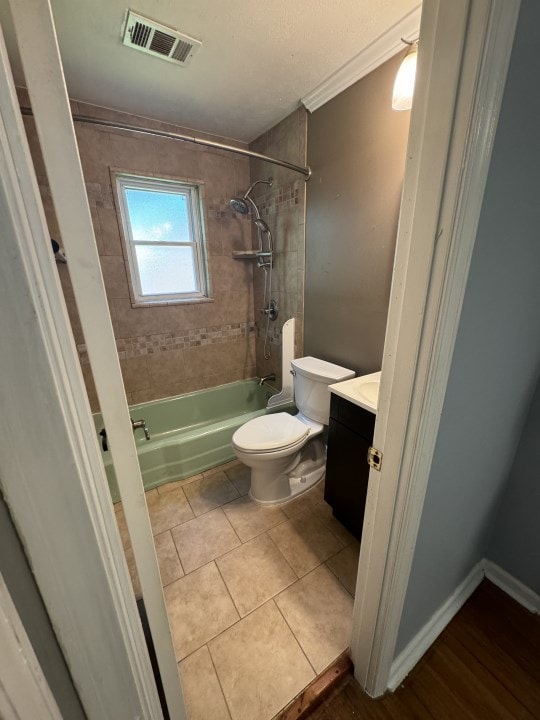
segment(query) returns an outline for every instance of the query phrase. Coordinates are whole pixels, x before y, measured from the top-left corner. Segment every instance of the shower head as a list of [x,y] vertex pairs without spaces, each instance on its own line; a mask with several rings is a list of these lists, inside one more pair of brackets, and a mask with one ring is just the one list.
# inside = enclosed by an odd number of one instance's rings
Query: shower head
[[267,224],[264,220],[260,219],[255,219],[254,223],[258,229],[262,231],[270,234],[270,230]]
[[237,212],[244,215],[248,214],[249,210],[248,204],[244,198],[233,197],[230,201],[230,206]]
[[273,184],[272,180],[257,180],[249,186],[249,188],[241,198],[237,197],[233,197],[230,201],[230,206],[237,212],[244,215],[248,214],[249,210],[249,204],[254,209],[256,218],[258,221],[260,218],[260,214],[256,205],[249,195],[257,184],[265,184],[269,186]]

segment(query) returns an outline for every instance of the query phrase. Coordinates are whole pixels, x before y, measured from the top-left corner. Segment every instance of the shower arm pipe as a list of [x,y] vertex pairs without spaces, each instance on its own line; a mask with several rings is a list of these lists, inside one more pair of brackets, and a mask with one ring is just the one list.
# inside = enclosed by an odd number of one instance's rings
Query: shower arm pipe
[[[73,121],[83,123],[98,125],[114,129],[186,142],[222,150],[274,164],[299,173],[305,176],[306,181],[310,179],[313,170],[308,166],[302,166],[249,150],[195,136],[148,128],[76,114],[72,114]],[[21,115],[33,116],[32,108],[26,107],[21,107]]]

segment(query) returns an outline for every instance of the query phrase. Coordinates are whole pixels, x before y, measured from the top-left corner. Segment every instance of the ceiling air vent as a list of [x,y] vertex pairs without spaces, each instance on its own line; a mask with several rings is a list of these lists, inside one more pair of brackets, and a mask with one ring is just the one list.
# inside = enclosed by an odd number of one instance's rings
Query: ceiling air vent
[[123,43],[128,46],[154,56],[182,65],[187,65],[199,49],[202,43],[198,40],[135,13],[129,10],[127,16],[123,32]]

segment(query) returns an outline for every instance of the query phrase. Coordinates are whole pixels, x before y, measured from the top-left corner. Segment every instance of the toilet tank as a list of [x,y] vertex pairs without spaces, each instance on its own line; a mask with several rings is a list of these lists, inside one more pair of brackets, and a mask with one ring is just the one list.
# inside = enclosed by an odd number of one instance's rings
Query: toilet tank
[[309,418],[325,425],[329,424],[330,400],[330,393],[328,389],[328,385],[354,377],[354,371],[342,367],[313,357],[309,356],[292,360],[291,364],[293,369],[294,383],[295,403],[302,414]]

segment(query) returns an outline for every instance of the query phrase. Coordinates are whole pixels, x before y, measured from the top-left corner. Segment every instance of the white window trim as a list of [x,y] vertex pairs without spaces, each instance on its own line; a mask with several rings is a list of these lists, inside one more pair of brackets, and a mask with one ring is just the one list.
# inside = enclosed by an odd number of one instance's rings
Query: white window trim
[[[122,235],[129,272],[130,288],[133,306],[142,306],[205,301],[209,299],[209,283],[206,259],[202,201],[200,184],[183,180],[134,174],[125,172],[114,172],[114,181],[120,214]],[[133,238],[131,222],[125,192],[127,188],[169,192],[174,188],[180,194],[186,195],[188,199],[188,216],[190,235],[194,239],[190,242],[162,241],[137,241]],[[147,295],[142,292],[139,269],[135,249],[137,245],[192,247],[194,252],[195,272],[198,289],[193,292]]]

